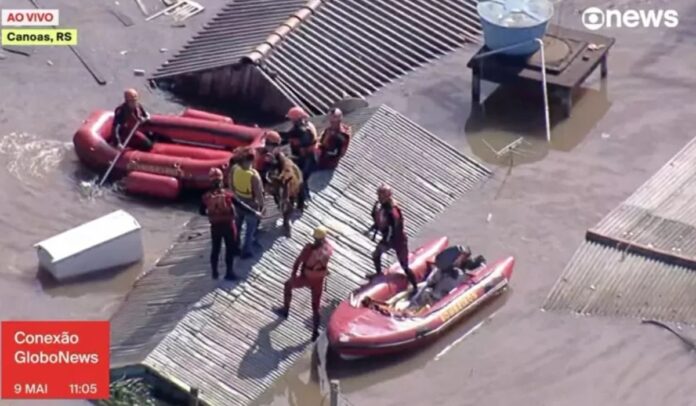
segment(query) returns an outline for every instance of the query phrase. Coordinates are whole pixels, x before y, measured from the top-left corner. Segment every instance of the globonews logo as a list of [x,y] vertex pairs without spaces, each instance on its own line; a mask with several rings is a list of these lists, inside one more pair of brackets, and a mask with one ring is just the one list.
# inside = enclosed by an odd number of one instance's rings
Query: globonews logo
[[595,7],[591,7],[584,10],[582,14],[582,24],[589,30],[595,31],[604,28],[674,28],[678,26],[679,22],[678,12],[672,9],[666,10],[661,9],[641,10],[630,9],[624,10],[613,9],[605,10]]

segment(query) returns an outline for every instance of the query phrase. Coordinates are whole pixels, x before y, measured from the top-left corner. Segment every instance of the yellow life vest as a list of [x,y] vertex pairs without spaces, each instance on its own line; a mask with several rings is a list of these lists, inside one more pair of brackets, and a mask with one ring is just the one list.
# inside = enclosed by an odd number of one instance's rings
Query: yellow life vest
[[246,170],[236,164],[231,171],[231,185],[236,195],[242,198],[249,199],[253,199],[253,185],[252,187],[253,178],[258,175],[256,170],[252,168]]

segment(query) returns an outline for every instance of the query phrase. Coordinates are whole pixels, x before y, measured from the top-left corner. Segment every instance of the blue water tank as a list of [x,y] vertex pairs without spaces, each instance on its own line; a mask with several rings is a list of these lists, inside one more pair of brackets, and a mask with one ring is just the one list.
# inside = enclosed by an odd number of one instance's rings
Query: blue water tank
[[[541,39],[545,34],[548,23],[552,17],[554,11],[553,4],[550,0],[481,0],[477,7],[483,30],[485,44],[490,50],[495,50],[518,44],[521,46],[500,52],[504,54],[511,55],[529,55],[539,50],[539,42],[531,41],[537,38]],[[527,42],[524,46],[520,44]]]

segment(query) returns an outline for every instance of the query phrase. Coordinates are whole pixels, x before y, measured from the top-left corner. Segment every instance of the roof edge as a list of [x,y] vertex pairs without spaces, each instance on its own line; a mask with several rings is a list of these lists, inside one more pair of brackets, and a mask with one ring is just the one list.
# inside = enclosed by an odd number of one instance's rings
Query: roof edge
[[306,4],[293,14],[272,33],[268,36],[264,42],[258,46],[246,56],[242,58],[241,62],[258,64],[278,45],[283,42],[286,37],[307,19],[328,0],[309,0]]

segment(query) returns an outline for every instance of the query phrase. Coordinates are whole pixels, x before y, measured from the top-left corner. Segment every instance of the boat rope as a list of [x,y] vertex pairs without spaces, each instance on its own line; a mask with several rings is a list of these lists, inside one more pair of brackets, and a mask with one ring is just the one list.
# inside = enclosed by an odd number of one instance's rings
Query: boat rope
[[675,330],[673,328],[666,324],[656,320],[642,320],[642,324],[651,324],[665,329],[672,333],[676,336],[692,351],[696,351],[696,343]]

